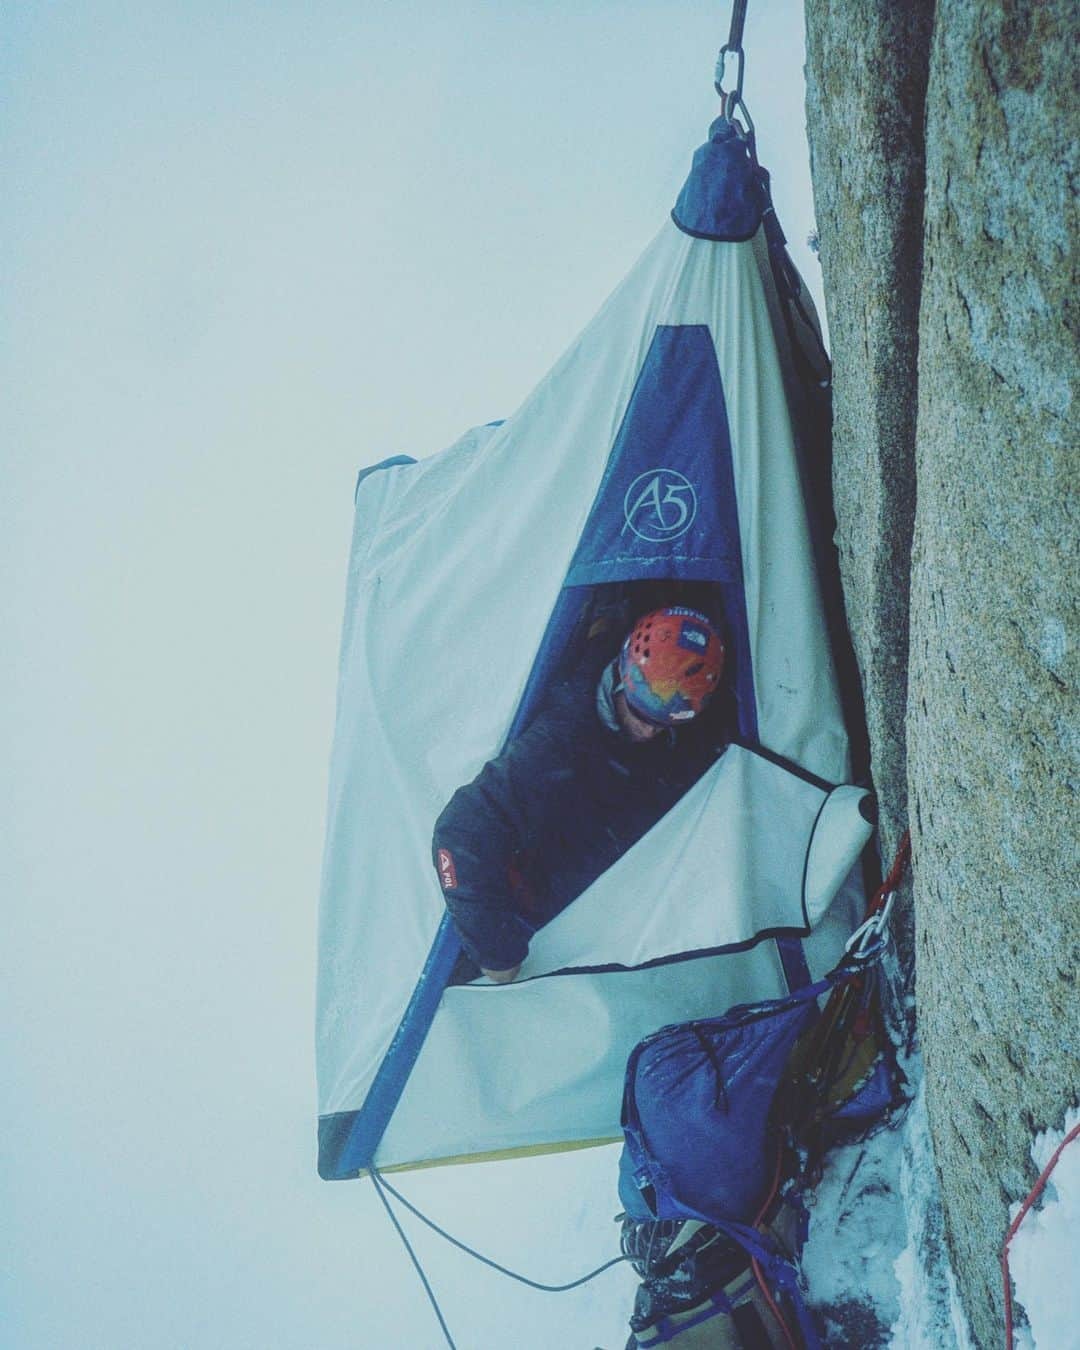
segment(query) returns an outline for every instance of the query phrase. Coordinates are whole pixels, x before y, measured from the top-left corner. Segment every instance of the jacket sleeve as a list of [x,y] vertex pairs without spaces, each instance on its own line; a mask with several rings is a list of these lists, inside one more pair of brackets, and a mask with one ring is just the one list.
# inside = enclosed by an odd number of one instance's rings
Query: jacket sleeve
[[432,847],[434,863],[447,905],[468,956],[484,969],[503,970],[517,965],[525,959],[534,927],[516,911],[510,873],[517,854],[529,850],[544,832],[546,815],[557,800],[559,782],[571,774],[568,728],[582,699],[579,690],[566,688],[544,712],[498,756],[487,763],[472,782],[457,789],[435,824]]
[[448,911],[453,919],[466,954],[483,969],[506,970],[521,963],[528,951],[529,928],[513,911],[509,869],[514,853],[519,847],[519,830],[510,812],[505,809],[496,787],[500,777],[498,760],[489,762],[473,782],[458,789],[437,820],[433,837],[433,858]]

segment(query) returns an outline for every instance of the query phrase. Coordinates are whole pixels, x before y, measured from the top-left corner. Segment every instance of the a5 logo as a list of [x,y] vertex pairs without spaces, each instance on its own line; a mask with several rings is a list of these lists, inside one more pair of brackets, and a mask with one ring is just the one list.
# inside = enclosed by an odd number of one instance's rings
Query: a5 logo
[[668,468],[655,468],[638,475],[629,486],[624,498],[624,524],[621,534],[629,530],[642,539],[652,542],[662,542],[676,538],[688,531],[696,516],[698,503],[694,487],[683,474]]

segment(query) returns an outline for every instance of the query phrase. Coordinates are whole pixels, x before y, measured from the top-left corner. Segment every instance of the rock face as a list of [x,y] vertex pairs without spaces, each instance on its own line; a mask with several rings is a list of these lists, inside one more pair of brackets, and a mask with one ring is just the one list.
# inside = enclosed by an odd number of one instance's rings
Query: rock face
[[[834,505],[846,610],[863,682],[874,779],[878,789],[883,850],[891,857],[907,823],[905,722],[908,636],[908,581],[915,502],[914,474],[918,303],[922,261],[921,221],[924,178],[922,129],[931,5],[894,5],[885,0],[818,0],[806,9],[809,71],[807,98],[816,212],[834,365]],[[923,53],[922,63],[894,60],[897,52]]]
[[1072,0],[940,0],[936,7],[864,0],[808,4],[808,105],[818,219],[835,368],[834,475],[845,598],[862,675],[887,850],[909,811],[914,843],[919,1029],[925,1051],[928,1097],[951,1248],[972,1328],[980,1346],[998,1346],[1003,1322],[999,1255],[1010,1203],[1023,1197],[1034,1180],[1027,1154],[1033,1129],[1058,1126],[1080,1089],[1077,809],[1077,452],[1069,417],[1078,377],[1076,215],[1080,139],[1072,55],[1075,9]]

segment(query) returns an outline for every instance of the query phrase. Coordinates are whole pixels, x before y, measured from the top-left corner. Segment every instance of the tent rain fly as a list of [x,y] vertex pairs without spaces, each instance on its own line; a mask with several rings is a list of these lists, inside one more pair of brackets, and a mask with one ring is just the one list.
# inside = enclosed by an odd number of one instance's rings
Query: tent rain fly
[[[622,1074],[632,1044],[662,1024],[711,1015],[737,1001],[780,996],[792,981],[823,974],[836,960],[862,906],[852,869],[870,833],[865,792],[849,785],[849,751],[812,550],[790,403],[790,351],[761,229],[761,177],[745,139],[722,118],[699,153],[674,213],[600,312],[508,421],[471,431],[445,451],[416,463],[398,459],[358,482],[344,621],[321,902],[318,1010],[320,1173],[330,1179],[357,1175],[364,1169],[559,1147],[618,1137]],[[535,938],[516,982],[446,985],[459,948],[430,859],[431,828],[443,805],[527,720],[589,602],[600,591],[660,580],[707,585],[720,606],[728,639],[738,740],[656,826]]]

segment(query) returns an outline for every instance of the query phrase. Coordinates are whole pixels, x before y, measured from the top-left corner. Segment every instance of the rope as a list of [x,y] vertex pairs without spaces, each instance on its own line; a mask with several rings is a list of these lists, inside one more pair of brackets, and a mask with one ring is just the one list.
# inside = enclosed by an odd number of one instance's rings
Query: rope
[[479,1252],[453,1236],[425,1215],[384,1178],[375,1166],[371,1165],[369,1171],[378,1195],[419,1276],[439,1323],[450,1350],[456,1348],[432,1288],[419,1260],[387,1198],[387,1192],[415,1217],[453,1246],[476,1260],[509,1278],[541,1292],[558,1293],[570,1291],[590,1281],[614,1266],[633,1259],[627,1255],[620,1255],[581,1277],[565,1284],[545,1284],[513,1271]]
[[390,1205],[382,1188],[384,1183],[375,1169],[371,1168],[372,1179],[379,1197],[418,1274],[441,1328],[450,1350],[457,1350],[452,1338],[434,1293],[420,1262]]
[[551,1285],[536,1281],[512,1270],[485,1256],[450,1234],[425,1215],[389,1183],[375,1168],[370,1167],[371,1175],[412,1214],[429,1228],[461,1251],[500,1273],[527,1286],[543,1292],[557,1293],[570,1291],[590,1281],[614,1266],[630,1259],[621,1255],[609,1261],[585,1275],[568,1283]]
[[[756,1280],[768,1306],[780,1328],[789,1350],[798,1350],[789,1327],[769,1289],[759,1260],[753,1255],[750,1263]],[[783,1142],[781,1138],[778,1145],[777,1162],[771,1189],[754,1222],[754,1227],[759,1230],[779,1188],[782,1174],[783,1152]]]
[[1002,1249],[1001,1258],[1005,1308],[1006,1350],[1013,1350],[1013,1306],[1008,1259],[1009,1245],[1029,1210],[1040,1195],[1066,1146],[1080,1135],[1080,1122],[1067,1134],[1055,1151],[1022,1205],[1006,1234]]
[[878,889],[871,903],[868,914],[878,913],[885,903],[889,894],[897,890],[903,878],[911,858],[911,841],[910,830],[905,830],[898,846],[897,852],[889,872]]

